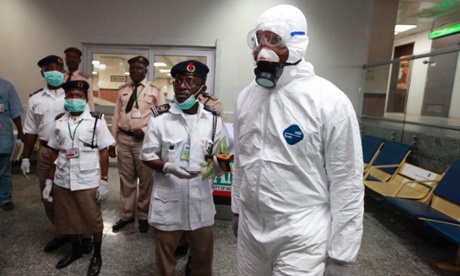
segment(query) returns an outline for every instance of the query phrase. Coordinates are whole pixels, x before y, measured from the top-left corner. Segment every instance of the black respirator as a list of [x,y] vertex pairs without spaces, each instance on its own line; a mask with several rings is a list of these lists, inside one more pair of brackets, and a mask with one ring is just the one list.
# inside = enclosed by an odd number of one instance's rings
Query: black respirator
[[278,62],[263,60],[259,60],[256,64],[256,68],[253,70],[256,76],[255,81],[261,86],[270,89],[275,87],[277,82],[279,78],[283,73],[283,69],[280,63]]

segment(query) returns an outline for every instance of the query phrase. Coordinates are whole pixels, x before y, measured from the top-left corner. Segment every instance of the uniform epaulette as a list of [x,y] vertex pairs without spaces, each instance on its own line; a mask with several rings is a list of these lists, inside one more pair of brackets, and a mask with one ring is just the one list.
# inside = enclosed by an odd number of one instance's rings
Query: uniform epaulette
[[208,105],[205,104],[204,106],[204,110],[205,110],[212,113],[213,114],[217,116],[220,116],[220,114],[213,108]]
[[101,112],[90,112],[91,116],[97,119],[102,119],[103,115],[103,113]]
[[158,84],[153,82],[149,82],[150,86],[151,86],[155,88],[160,90],[160,85],[158,85]]
[[86,79],[89,79],[90,77],[90,75],[84,72],[79,72],[79,75]]
[[40,92],[41,91],[43,91],[43,88],[40,88],[40,89],[30,94],[29,97],[30,97]]
[[62,114],[58,114],[55,118],[55,120],[57,120],[61,118],[65,113],[60,113]]
[[122,85],[118,88],[119,90],[124,88],[130,85],[132,83],[129,82],[127,83],[126,83]]
[[169,111],[170,107],[171,106],[167,103],[162,105],[161,105],[157,107],[150,108],[151,111],[154,117],[156,117],[160,115]]
[[218,100],[218,99],[217,97],[206,92],[202,94],[203,97],[212,99],[213,100]]

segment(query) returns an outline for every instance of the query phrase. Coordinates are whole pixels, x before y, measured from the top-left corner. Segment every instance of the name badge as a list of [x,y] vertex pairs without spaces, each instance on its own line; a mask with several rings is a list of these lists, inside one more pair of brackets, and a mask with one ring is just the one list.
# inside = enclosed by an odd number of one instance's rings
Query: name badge
[[4,111],[4,105],[2,104],[0,104],[0,113],[3,113]]
[[73,148],[66,150],[66,157],[69,158],[78,158],[79,156],[79,149],[77,148]]
[[183,147],[181,154],[181,160],[189,160],[190,154],[190,144],[186,143]]
[[132,118],[141,118],[141,114],[140,110],[132,110],[131,115]]

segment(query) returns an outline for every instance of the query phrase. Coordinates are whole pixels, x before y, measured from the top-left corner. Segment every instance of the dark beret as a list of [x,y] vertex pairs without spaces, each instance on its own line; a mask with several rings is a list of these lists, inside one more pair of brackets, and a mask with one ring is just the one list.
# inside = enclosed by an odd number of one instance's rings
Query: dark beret
[[50,55],[42,59],[37,63],[40,68],[41,68],[47,65],[54,63],[61,65],[63,65],[63,59],[58,56],[52,55]]
[[66,92],[72,90],[79,90],[85,92],[86,94],[89,88],[89,84],[85,81],[81,80],[72,80],[74,81],[70,81],[63,84],[62,87]]
[[194,60],[188,60],[178,63],[172,67],[171,72],[171,76],[176,79],[176,75],[187,75],[200,77],[206,80],[209,69],[206,65],[198,61]]
[[70,47],[68,48],[63,52],[66,54],[69,52],[73,52],[79,55],[80,58],[82,55],[81,49],[80,51],[78,48],[74,47]]
[[130,64],[134,62],[138,62],[144,64],[147,68],[149,64],[149,60],[146,58],[142,56],[137,56],[135,57],[134,57],[128,60],[129,65]]

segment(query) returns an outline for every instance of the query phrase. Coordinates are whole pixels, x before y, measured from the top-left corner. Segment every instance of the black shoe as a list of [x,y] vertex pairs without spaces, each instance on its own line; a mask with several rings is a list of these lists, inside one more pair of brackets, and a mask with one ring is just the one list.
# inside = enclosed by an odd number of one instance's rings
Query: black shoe
[[192,256],[190,256],[189,255],[188,260],[185,266],[185,276],[190,276],[191,274],[192,268],[191,259],[192,261]]
[[87,275],[90,276],[95,276],[99,274],[100,272],[101,267],[102,263],[102,259],[99,255],[98,257],[94,256],[93,256],[90,262]]
[[126,226],[127,224],[135,222],[134,221],[134,219],[131,219],[127,221],[125,221],[121,219],[119,220],[112,226],[112,230],[115,231],[119,230]]
[[189,247],[188,243],[183,244],[178,246],[177,247],[174,254],[175,254],[176,257],[181,257],[187,254]]
[[146,220],[140,220],[138,221],[139,223],[139,229],[141,233],[146,233],[148,231],[149,227],[148,221]]
[[56,266],[57,269],[61,269],[68,266],[69,265],[76,260],[82,257],[82,253],[80,252],[75,252],[73,251],[59,261]]
[[53,251],[57,249],[63,245],[71,241],[69,236],[62,236],[60,237],[56,237],[49,242],[48,243],[45,247],[44,250],[45,252],[49,252]]
[[8,202],[4,204],[0,207],[5,211],[9,211],[13,210],[15,206],[13,202]]
[[93,250],[93,242],[92,238],[82,238],[82,253],[84,254],[88,254],[92,252]]

